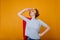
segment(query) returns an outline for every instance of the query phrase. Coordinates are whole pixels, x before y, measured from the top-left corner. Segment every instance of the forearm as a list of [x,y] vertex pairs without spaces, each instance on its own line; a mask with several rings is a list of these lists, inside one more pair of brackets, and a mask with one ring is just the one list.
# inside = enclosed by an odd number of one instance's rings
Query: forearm
[[27,22],[28,21],[29,21],[26,17],[22,15],[25,11],[27,11],[32,10],[30,8],[26,8],[24,9],[19,12],[18,11],[18,16],[23,19],[23,20]]
[[44,30],[46,31],[44,31],[38,35],[42,36],[45,35],[50,29],[50,27],[48,27]]
[[17,13],[20,15],[24,13],[26,11],[34,10],[31,8],[26,8]]
[[48,27],[49,28],[45,28],[47,29],[43,32],[42,33],[43,35],[47,33],[48,32],[50,28]]
[[27,22],[28,21],[30,20],[28,19],[24,16],[22,15],[25,11],[29,11],[33,9],[30,8],[26,8],[24,9],[19,12],[18,11],[18,16],[23,19],[23,20]]
[[18,11],[18,15],[24,14],[23,13],[27,10],[25,9],[21,10],[19,13]]

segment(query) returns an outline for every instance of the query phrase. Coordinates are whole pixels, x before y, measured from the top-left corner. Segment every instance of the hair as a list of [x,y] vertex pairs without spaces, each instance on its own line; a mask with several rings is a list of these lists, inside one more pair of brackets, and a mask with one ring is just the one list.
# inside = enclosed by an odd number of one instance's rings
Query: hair
[[37,9],[33,9],[37,12],[35,14],[35,18],[36,18],[40,15],[38,10]]

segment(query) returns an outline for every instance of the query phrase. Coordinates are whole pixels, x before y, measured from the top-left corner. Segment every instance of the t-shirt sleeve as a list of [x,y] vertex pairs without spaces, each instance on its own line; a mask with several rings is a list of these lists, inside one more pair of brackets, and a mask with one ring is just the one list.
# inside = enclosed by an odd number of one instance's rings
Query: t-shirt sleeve
[[21,15],[20,15],[20,18],[27,22],[30,20],[26,17]]
[[48,27],[48,26],[44,21],[40,20],[40,25],[44,27]]

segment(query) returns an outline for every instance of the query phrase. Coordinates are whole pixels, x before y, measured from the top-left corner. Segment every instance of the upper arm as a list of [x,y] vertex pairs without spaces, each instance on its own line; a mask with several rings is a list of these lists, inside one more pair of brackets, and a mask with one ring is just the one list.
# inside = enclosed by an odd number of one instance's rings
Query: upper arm
[[46,27],[47,29],[48,25],[46,23],[41,20],[40,19],[41,26]]
[[28,19],[24,16],[20,14],[17,15],[25,21],[28,22],[30,20]]

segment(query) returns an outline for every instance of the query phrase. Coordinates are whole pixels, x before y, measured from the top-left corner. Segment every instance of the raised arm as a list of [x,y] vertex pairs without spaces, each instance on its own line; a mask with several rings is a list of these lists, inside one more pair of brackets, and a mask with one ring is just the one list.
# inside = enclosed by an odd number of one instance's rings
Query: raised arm
[[28,21],[30,20],[28,19],[24,16],[22,14],[26,11],[30,10],[30,8],[26,8],[24,9],[19,12],[18,11],[18,16],[23,19],[23,20],[27,22]]

